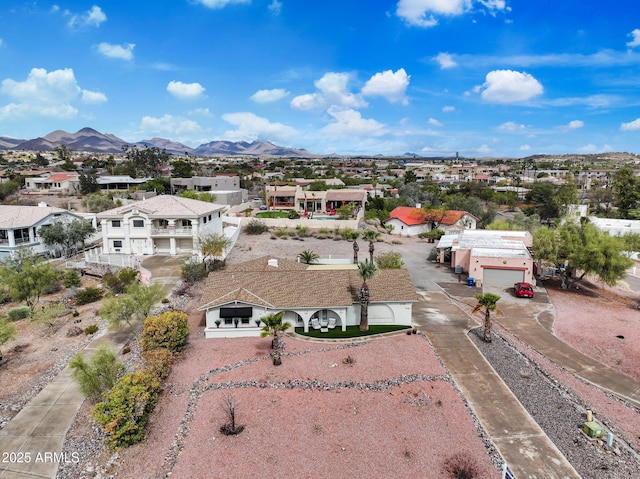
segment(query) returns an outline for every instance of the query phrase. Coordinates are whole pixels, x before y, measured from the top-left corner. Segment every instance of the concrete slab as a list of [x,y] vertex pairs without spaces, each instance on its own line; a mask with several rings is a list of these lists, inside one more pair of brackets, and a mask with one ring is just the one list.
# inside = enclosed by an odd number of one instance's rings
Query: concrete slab
[[26,405],[0,432],[0,450],[4,450],[3,436],[26,436],[32,434],[42,420],[48,413],[50,409],[49,406],[32,406]]

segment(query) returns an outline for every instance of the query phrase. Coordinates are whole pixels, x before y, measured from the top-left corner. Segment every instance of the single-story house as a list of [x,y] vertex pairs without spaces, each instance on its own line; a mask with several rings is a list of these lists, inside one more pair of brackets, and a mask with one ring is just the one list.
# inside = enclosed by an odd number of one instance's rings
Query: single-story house
[[110,254],[116,253],[145,255],[162,254],[176,255],[181,254],[200,255],[199,237],[204,234],[223,233],[222,216],[223,205],[169,195],[160,195],[99,213],[97,217],[101,224],[103,239],[103,253]]
[[[319,326],[340,328],[345,331],[348,325],[358,325],[360,321],[360,304],[358,295],[362,282],[355,268],[307,265],[290,259],[274,258],[269,256],[227,267],[222,271],[212,272],[206,280],[203,297],[207,299],[198,309],[205,312],[206,324],[204,331],[206,338],[259,336],[263,325],[260,320],[263,316],[284,311],[283,321],[291,322],[293,327],[301,327],[306,331]],[[412,303],[417,300],[415,289],[406,269],[383,269],[368,284],[370,289],[369,324],[400,325],[410,326],[412,318]]]
[[20,247],[28,247],[38,254],[45,254],[54,253],[55,247],[47,247],[41,240],[38,234],[39,229],[53,224],[55,220],[75,220],[84,218],[60,208],[50,207],[43,203],[38,206],[24,206],[0,205],[0,259],[8,257]]
[[36,177],[29,177],[25,178],[25,188],[29,194],[53,194],[72,195],[78,193],[80,189],[79,175],[76,173],[59,172],[61,173],[48,173],[42,176]]
[[391,234],[396,234],[404,236],[414,236],[431,231],[434,229],[439,228],[445,231],[461,231],[465,229],[476,229],[478,218],[466,211],[433,209],[428,211],[422,208],[403,206],[399,206],[390,212],[389,217],[384,224],[392,226]]
[[516,282],[528,282],[534,284],[534,262],[529,249],[532,245],[533,239],[529,231],[469,230],[465,230],[457,234],[444,234],[436,245],[440,262],[450,266],[460,273],[466,273],[469,278],[474,278],[476,286],[490,286],[501,287],[512,286]]

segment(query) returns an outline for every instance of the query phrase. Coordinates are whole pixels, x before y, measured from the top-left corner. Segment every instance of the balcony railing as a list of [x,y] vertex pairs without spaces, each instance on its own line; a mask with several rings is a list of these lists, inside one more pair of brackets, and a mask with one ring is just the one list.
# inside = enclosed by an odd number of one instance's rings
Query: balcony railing
[[177,227],[173,228],[165,227],[151,227],[151,235],[164,235],[168,236],[175,235],[188,235],[188,236],[192,235],[192,227]]

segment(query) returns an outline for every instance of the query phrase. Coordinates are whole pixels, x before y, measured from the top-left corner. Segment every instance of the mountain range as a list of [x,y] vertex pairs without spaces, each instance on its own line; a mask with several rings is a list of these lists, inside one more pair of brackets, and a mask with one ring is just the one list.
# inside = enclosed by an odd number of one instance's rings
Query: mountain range
[[50,151],[63,144],[67,146],[69,150],[77,152],[108,153],[121,153],[123,145],[155,147],[165,150],[170,153],[181,154],[187,153],[192,156],[239,155],[256,156],[290,156],[297,157],[312,156],[307,150],[277,146],[270,142],[262,142],[258,141],[248,142],[214,141],[200,145],[196,148],[191,148],[181,143],[155,137],[149,140],[143,140],[133,143],[127,142],[111,134],[103,134],[91,128],[86,127],[75,133],[70,133],[60,130],[56,130],[43,137],[28,140],[0,137],[0,150]]

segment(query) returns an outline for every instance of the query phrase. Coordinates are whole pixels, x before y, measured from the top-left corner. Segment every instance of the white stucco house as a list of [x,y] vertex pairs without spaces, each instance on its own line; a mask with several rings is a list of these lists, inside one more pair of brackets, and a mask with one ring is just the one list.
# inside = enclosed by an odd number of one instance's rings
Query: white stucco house
[[40,206],[26,206],[0,205],[0,259],[10,256],[18,247],[28,247],[38,254],[45,254],[54,253],[55,247],[47,247],[41,240],[38,234],[39,229],[51,224],[55,221],[66,221],[79,220],[83,218],[66,210],[41,204]]
[[[308,265],[289,259],[263,257],[258,259],[227,267],[221,271],[211,273],[206,281],[203,297],[205,301],[198,309],[205,312],[206,325],[204,330],[205,338],[260,336],[262,326],[260,318],[266,315],[284,312],[283,320],[307,332],[311,328],[340,328],[345,331],[347,326],[360,324],[360,306],[358,295],[362,282],[354,268]],[[412,318],[412,305],[417,299],[414,287],[406,269],[384,269],[368,282],[370,290],[369,324],[400,325],[410,326]]]
[[430,232],[434,229],[439,228],[445,231],[470,229],[475,230],[477,225],[478,218],[471,214],[465,211],[453,210],[433,210],[427,211],[423,208],[403,206],[395,207],[389,214],[389,218],[384,223],[392,228],[390,233],[405,236],[416,236],[422,233]]
[[199,239],[203,234],[223,233],[222,215],[223,205],[168,195],[160,195],[99,213],[97,217],[101,224],[103,243],[103,253],[108,254],[120,253],[142,255],[165,254],[171,255],[184,254],[199,255]]

